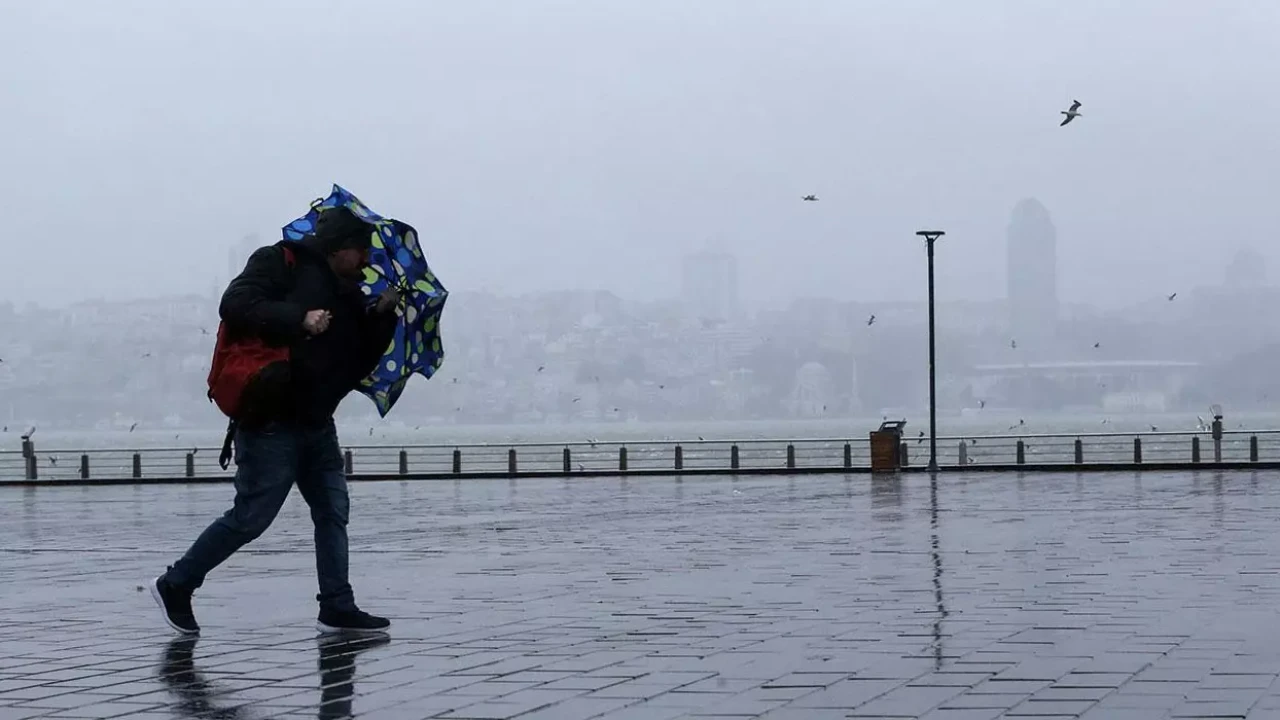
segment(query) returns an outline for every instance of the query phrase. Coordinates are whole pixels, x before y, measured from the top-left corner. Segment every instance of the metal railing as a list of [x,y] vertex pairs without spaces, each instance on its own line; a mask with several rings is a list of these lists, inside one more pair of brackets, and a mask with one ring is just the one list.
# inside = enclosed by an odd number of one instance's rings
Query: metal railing
[[[870,444],[866,436],[857,438],[737,439],[674,441],[636,441],[439,445],[352,445],[343,450],[347,473],[356,478],[369,479],[400,477],[420,479],[637,474],[685,474],[864,472],[870,470]],[[944,470],[1132,467],[1261,464],[1280,464],[1280,430],[1224,431],[1216,444],[1211,432],[1076,433],[968,436],[939,436],[939,466]],[[233,474],[217,466],[218,448],[59,449],[45,450],[29,445],[25,451],[0,451],[0,484],[127,481],[150,482],[195,480],[224,482]],[[927,464],[928,437],[902,439],[899,462],[906,470],[921,469]]]

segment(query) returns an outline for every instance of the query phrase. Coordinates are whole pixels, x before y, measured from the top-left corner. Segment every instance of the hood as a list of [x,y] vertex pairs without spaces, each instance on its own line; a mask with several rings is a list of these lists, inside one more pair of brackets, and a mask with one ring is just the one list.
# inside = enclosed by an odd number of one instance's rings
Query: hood
[[331,254],[345,248],[370,248],[373,226],[356,217],[350,210],[344,207],[336,207],[321,212],[316,222],[316,230],[295,244],[324,256]]

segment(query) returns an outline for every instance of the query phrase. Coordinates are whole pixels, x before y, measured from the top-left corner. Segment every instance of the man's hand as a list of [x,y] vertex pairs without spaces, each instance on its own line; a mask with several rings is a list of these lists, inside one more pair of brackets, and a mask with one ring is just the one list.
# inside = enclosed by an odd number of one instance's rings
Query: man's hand
[[323,333],[328,327],[332,316],[329,311],[317,309],[307,312],[303,322],[303,328],[309,334],[314,336]]
[[379,313],[383,313],[398,306],[402,297],[395,287],[387,287],[379,296],[374,310]]

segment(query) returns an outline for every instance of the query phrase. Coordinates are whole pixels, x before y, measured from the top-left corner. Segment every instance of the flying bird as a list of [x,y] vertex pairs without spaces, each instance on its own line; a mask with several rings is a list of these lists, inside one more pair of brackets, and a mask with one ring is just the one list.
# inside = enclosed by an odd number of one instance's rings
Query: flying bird
[[1158,427],[1154,424],[1149,426],[1152,432],[1154,432],[1158,431]]
[[981,399],[979,399],[979,409],[984,409],[985,407],[985,400]]
[[206,328],[202,327],[200,329],[202,335],[208,335],[210,334],[208,330]]
[[1072,121],[1076,117],[1082,115],[1078,111],[1079,107],[1081,107],[1081,103],[1077,100],[1073,100],[1072,104],[1067,111],[1060,111],[1065,117],[1060,126],[1064,126]]
[[537,372],[542,372],[545,368],[544,364],[537,367]]
[[802,200],[808,202],[814,202],[819,200],[816,195],[811,194],[809,195],[802,196]]
[[1093,344],[1093,348],[1097,349],[1100,348],[1100,342],[1096,342]]
[[133,432],[139,424],[137,422],[133,422],[129,428],[129,432]]
[[51,465],[56,467],[58,460],[57,456],[49,456],[49,461]]
[[917,444],[918,444],[922,443],[924,438],[925,438],[925,433],[922,429],[919,434],[917,440]]
[[871,314],[867,321],[866,322],[867,326],[869,326],[873,325],[876,319],[876,318],[875,314]]
[[1012,339],[1010,343],[1010,347],[1015,350],[1017,347],[1016,339]]
[[140,357],[145,358],[150,358],[152,355],[151,351],[146,353],[145,353]]
[[1176,297],[1177,296],[1177,292],[1175,292],[1167,296],[1167,300],[1169,301],[1173,301]]

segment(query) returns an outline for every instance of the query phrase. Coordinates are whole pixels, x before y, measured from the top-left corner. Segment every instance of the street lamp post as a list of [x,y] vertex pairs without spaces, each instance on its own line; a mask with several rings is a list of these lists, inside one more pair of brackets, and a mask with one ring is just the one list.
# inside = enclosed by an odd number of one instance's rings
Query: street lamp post
[[938,471],[937,457],[936,394],[935,331],[934,287],[934,242],[946,233],[942,231],[930,230],[922,230],[915,233],[926,240],[928,275],[928,331],[929,355],[930,457],[927,469],[930,473]]

